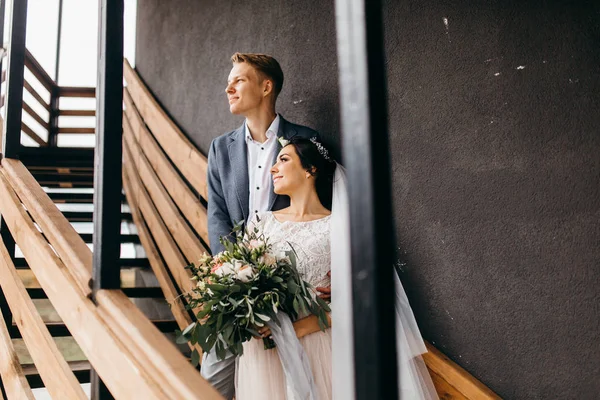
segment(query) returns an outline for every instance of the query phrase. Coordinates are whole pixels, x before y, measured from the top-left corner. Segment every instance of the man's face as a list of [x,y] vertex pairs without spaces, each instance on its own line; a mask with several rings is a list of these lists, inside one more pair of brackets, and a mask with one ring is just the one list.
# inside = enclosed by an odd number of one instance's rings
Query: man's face
[[231,113],[236,114],[245,115],[250,111],[258,108],[265,99],[264,88],[265,81],[261,81],[257,72],[250,64],[244,62],[240,63],[234,63],[228,78],[228,83],[226,90]]

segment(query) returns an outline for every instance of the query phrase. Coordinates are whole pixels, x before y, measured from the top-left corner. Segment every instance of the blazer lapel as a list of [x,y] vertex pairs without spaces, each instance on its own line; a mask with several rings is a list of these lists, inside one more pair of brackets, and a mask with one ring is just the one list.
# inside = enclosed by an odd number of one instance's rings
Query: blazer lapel
[[[297,133],[293,126],[289,123],[280,115],[280,121],[277,138],[283,138],[288,140],[292,137]],[[269,206],[269,210],[273,210],[272,209],[278,196],[274,193],[272,179],[269,186],[270,188]],[[271,166],[275,164],[277,160],[277,156],[280,151],[282,147],[278,139],[274,152],[272,156]]]
[[228,146],[228,151],[230,163],[232,169],[237,193],[244,220],[248,220],[249,210],[249,180],[247,154],[247,148],[244,135],[244,125],[242,125],[235,133],[232,138],[233,139]]

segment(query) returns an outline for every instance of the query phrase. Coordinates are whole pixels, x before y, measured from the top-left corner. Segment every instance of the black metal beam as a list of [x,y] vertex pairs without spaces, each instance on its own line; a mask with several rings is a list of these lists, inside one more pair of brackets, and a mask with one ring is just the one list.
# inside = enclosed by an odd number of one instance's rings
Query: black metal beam
[[376,0],[335,0],[341,110],[343,155],[347,168],[350,211],[354,340],[355,398],[359,400],[397,399],[398,379],[396,360],[394,302],[393,257],[395,245],[391,201],[388,140],[386,80],[384,58],[381,2]]
[[[123,0],[99,0],[99,39],[98,82],[96,90],[96,130],[94,192],[94,242],[93,265],[93,297],[99,289],[114,289],[120,287],[120,270],[119,266],[120,250],[119,240],[121,216],[121,198],[122,180],[121,175],[122,153],[122,113],[123,91],[123,24],[124,4]],[[92,399],[99,400],[112,399],[112,396],[96,372],[91,370],[91,391]]]
[[11,158],[18,158],[20,146],[24,76],[25,49],[26,37],[27,0],[12,1],[11,12],[8,19],[10,25],[9,30],[8,53],[6,98],[5,107],[4,130],[2,137],[2,152],[4,157]]
[[57,38],[56,57],[54,81],[54,86],[51,92],[50,107],[50,116],[49,120],[50,124],[50,128],[48,134],[48,145],[51,147],[57,147],[58,129],[58,121],[60,96],[59,95],[58,78],[60,66],[61,45],[62,27],[63,4],[63,0],[59,0],[58,20],[57,29]]

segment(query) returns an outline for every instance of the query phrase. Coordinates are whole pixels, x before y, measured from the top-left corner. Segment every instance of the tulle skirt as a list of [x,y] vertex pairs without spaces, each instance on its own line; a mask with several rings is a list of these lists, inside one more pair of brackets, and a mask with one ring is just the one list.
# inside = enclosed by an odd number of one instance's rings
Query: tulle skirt
[[[276,349],[264,350],[263,340],[254,340],[244,343],[244,354],[238,358],[236,368],[236,400],[286,400],[285,378],[279,357]],[[315,382],[319,400],[332,400],[332,355],[331,328],[323,332],[319,331],[299,339],[309,360]]]

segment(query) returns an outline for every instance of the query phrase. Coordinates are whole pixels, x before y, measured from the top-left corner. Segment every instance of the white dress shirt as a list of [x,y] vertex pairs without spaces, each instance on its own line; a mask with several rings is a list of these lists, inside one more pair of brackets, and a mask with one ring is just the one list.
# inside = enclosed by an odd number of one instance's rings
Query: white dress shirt
[[251,220],[255,213],[269,211],[269,199],[272,188],[272,177],[270,171],[277,146],[277,134],[279,129],[280,117],[278,114],[269,127],[266,133],[267,140],[262,143],[254,140],[251,135],[246,122],[244,123],[245,127],[245,135],[247,148],[247,152],[249,183],[249,216],[248,220]]

